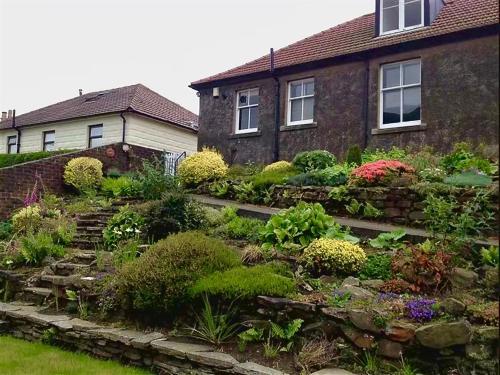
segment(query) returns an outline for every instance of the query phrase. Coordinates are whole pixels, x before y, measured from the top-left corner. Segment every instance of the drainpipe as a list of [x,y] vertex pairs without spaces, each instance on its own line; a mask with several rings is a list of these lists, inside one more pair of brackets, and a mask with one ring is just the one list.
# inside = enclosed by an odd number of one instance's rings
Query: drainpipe
[[365,80],[363,100],[363,112],[364,120],[363,149],[366,149],[368,146],[369,119],[369,95],[370,73],[370,68],[369,59],[365,59]]
[[280,153],[280,144],[279,140],[280,128],[280,99],[281,93],[280,95],[281,88],[279,78],[275,75],[275,70],[274,49],[271,47],[270,54],[271,65],[270,70],[271,74],[275,82],[275,126],[274,139],[273,160],[274,162],[279,161]]
[[126,119],[124,115],[124,112],[122,112],[121,111],[120,116],[122,119],[122,143],[125,144],[126,138]]
[[18,155],[20,153],[21,143],[21,132],[20,128],[17,128],[16,125],[16,111],[14,108],[12,116],[12,126],[17,132],[17,146],[16,146]]

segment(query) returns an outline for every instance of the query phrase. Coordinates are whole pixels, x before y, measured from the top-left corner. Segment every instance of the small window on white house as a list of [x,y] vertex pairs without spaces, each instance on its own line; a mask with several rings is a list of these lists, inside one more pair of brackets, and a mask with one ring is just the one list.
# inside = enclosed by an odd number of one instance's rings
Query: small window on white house
[[287,125],[298,125],[312,123],[314,119],[314,105],[315,87],[314,78],[290,82],[288,86],[288,108]]
[[414,28],[423,26],[424,14],[424,0],[381,0],[381,7],[380,22],[381,34],[386,34],[401,31],[409,30]]
[[101,124],[99,125],[93,125],[89,126],[89,148],[97,147],[102,145],[103,133],[103,125]]
[[250,89],[237,92],[237,104],[236,127],[236,133],[244,133],[257,132],[259,125],[259,89]]
[[55,149],[55,131],[47,131],[43,132],[43,151],[54,151]]
[[380,128],[391,128],[405,126],[421,125],[421,64],[420,60],[412,60],[410,61],[384,65],[381,68],[381,74],[380,85],[381,89],[380,96],[381,107],[380,112]]
[[13,136],[8,136],[7,139],[7,153],[10,154],[16,154],[17,152],[17,136],[15,135]]

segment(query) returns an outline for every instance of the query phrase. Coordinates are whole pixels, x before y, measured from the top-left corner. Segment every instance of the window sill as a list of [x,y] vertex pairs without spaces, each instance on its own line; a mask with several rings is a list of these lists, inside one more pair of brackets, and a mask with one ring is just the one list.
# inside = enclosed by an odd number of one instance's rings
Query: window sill
[[280,127],[280,131],[290,131],[308,129],[315,128],[317,127],[317,123],[315,122],[310,123],[297,125],[288,125],[282,126]]
[[259,131],[243,133],[236,133],[229,135],[229,139],[248,138],[261,136],[262,134],[262,133],[259,129]]
[[422,124],[420,125],[408,126],[404,126],[392,128],[379,129],[381,128],[372,129],[371,132],[372,135],[378,135],[389,134],[400,133],[409,132],[422,131],[426,130],[427,126],[426,124]]

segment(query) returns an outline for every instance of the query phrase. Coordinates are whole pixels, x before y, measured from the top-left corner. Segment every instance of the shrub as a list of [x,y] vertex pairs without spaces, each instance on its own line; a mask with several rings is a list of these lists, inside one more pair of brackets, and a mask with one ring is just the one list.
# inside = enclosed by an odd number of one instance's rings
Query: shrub
[[348,148],[348,149],[346,157],[346,163],[351,164],[358,166],[362,164],[362,157],[361,150],[359,146],[360,145],[353,145]]
[[163,162],[155,157],[153,160],[144,160],[140,171],[138,172],[136,177],[140,184],[143,197],[148,200],[156,200],[160,199],[163,193],[170,191],[179,191],[180,187],[176,178],[172,176],[166,175]]
[[226,223],[217,229],[217,233],[222,234],[226,236],[231,239],[235,239],[246,240],[253,242],[258,241],[260,231],[264,228],[264,224],[261,220],[243,217],[237,215],[232,218]]
[[258,189],[265,188],[269,187],[273,185],[280,185],[285,184],[290,177],[298,174],[298,171],[294,168],[287,170],[277,170],[263,171],[257,174],[250,178],[250,180],[253,184],[254,188]]
[[187,186],[194,186],[204,182],[220,179],[225,177],[228,171],[228,167],[224,161],[220,153],[215,150],[205,148],[201,151],[189,156],[180,163],[178,170],[179,177],[182,183]]
[[443,181],[446,177],[446,173],[443,169],[437,168],[426,168],[418,172],[418,176],[419,176],[421,180],[429,182],[443,182]]
[[189,294],[194,298],[198,298],[204,294],[210,295],[229,300],[240,298],[248,300],[253,299],[260,295],[279,297],[283,297],[295,291],[295,284],[292,278],[287,277],[277,273],[274,264],[270,263],[265,265],[259,265],[252,267],[238,267],[222,272],[217,272],[207,276],[197,281],[191,289]]
[[3,241],[9,239],[12,235],[13,230],[13,226],[11,222],[9,221],[4,221],[0,222],[0,241]]
[[313,151],[307,151],[298,153],[293,160],[292,163],[294,166],[303,172],[308,172],[316,170],[324,169],[331,166],[335,165],[336,161],[336,157],[332,154],[325,150],[317,150]]
[[101,189],[104,194],[110,197],[136,197],[140,195],[142,187],[140,182],[126,176],[122,176],[117,178],[104,178],[102,184]]
[[123,241],[118,244],[113,252],[113,263],[116,267],[120,267],[124,264],[130,262],[134,260],[138,257],[139,253],[139,244],[136,240],[133,239],[129,240]]
[[287,184],[298,186],[336,186],[345,184],[347,181],[347,175],[346,171],[347,168],[342,165],[336,165],[321,170],[317,170],[305,173],[300,174],[292,177],[288,179]]
[[170,311],[186,300],[186,293],[198,279],[218,271],[223,271],[240,265],[239,257],[233,249],[225,245],[222,241],[208,237],[198,232],[185,232],[170,236],[153,245],[140,257],[124,266],[117,274],[116,281],[119,295],[128,307],[138,310],[149,310],[159,312]]
[[165,237],[169,234],[184,230],[199,229],[207,223],[205,210],[199,203],[192,201],[183,193],[172,193],[165,194],[163,200],[149,202],[135,209],[144,217],[144,236],[151,241],[157,241]]
[[71,159],[65,167],[64,174],[64,182],[68,185],[75,187],[79,191],[95,190],[101,184],[103,176],[102,167],[103,167],[102,162],[97,159],[88,157],[78,157],[80,158]]
[[62,217],[48,218],[44,218],[43,222],[42,227],[47,233],[50,233],[54,243],[60,245],[64,246],[68,246],[72,241],[76,233],[76,225],[77,224],[65,217],[61,216]]
[[304,251],[302,256],[302,260],[307,268],[317,274],[330,274],[334,273],[349,274],[359,271],[362,267],[366,260],[366,255],[363,249],[359,246],[346,241],[325,238],[321,238],[313,241]]
[[466,172],[459,174],[455,175],[444,178],[443,183],[454,186],[486,186],[491,185],[493,181],[492,178],[486,175],[473,172]]
[[21,239],[21,252],[26,264],[36,266],[40,265],[47,256],[53,256],[60,257],[64,255],[64,248],[60,245],[55,245],[50,234],[45,232],[41,232],[36,234],[30,233]]
[[112,217],[108,222],[106,227],[103,232],[103,238],[105,246],[109,249],[114,249],[119,242],[131,239],[138,238],[141,232],[142,227],[144,223],[144,219],[137,213],[133,211],[127,206],[121,208],[119,212]]
[[311,204],[301,202],[297,205],[274,215],[270,218],[262,232],[263,247],[266,251],[274,247],[280,251],[296,253],[308,245],[313,240],[322,236],[334,225],[334,221],[332,217],[326,214],[325,210],[319,203]]
[[263,170],[264,172],[275,171],[288,171],[293,169],[293,165],[290,162],[286,161],[279,161],[274,163],[273,163],[266,166]]
[[32,206],[25,207],[19,210],[12,218],[12,225],[15,232],[19,232],[24,233],[37,230],[41,226],[42,220],[42,213],[41,209],[39,205],[30,205]]
[[359,278],[363,280],[377,279],[384,280],[388,280],[392,277],[392,273],[391,266],[392,258],[390,255],[382,254],[372,254],[374,255],[369,255],[360,272]]
[[487,160],[475,155],[474,154],[467,143],[459,143],[455,145],[453,152],[443,157],[441,161],[441,166],[446,170],[448,174],[452,174],[464,172],[470,170],[478,170],[488,175],[492,173],[494,169],[491,163]]
[[381,160],[397,160],[401,161],[407,156],[407,152],[403,149],[393,146],[390,150],[376,149],[365,149],[362,154],[362,163],[368,163],[373,162]]
[[487,265],[494,267],[498,267],[499,263],[499,247],[497,246],[493,246],[493,245],[486,248],[481,248],[480,252],[482,264]]
[[416,171],[411,167],[398,161],[382,160],[374,162],[366,163],[352,171],[349,181],[356,185],[375,185],[385,183],[391,179],[405,174],[412,174]]
[[71,150],[59,150],[51,152],[45,151],[34,152],[15,154],[0,154],[0,168],[3,168],[19,164],[37,160],[41,159],[60,154],[67,153],[71,152]]

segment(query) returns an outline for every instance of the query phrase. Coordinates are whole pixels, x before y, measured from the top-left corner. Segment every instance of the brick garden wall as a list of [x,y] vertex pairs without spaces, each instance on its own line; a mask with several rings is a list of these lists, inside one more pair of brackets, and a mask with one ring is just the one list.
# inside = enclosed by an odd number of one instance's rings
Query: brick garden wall
[[162,152],[138,146],[130,146],[129,152],[124,152],[121,143],[115,144],[58,155],[43,159],[0,169],[0,217],[5,218],[11,215],[13,210],[23,205],[23,200],[28,192],[33,189],[35,182],[42,184],[45,191],[57,194],[65,193],[66,188],[63,182],[63,177],[64,167],[68,161],[74,158],[84,156],[98,158],[104,165],[103,169],[106,171],[110,168],[115,168],[123,172],[133,170],[140,166],[144,158],[150,158],[154,156],[160,156]]

